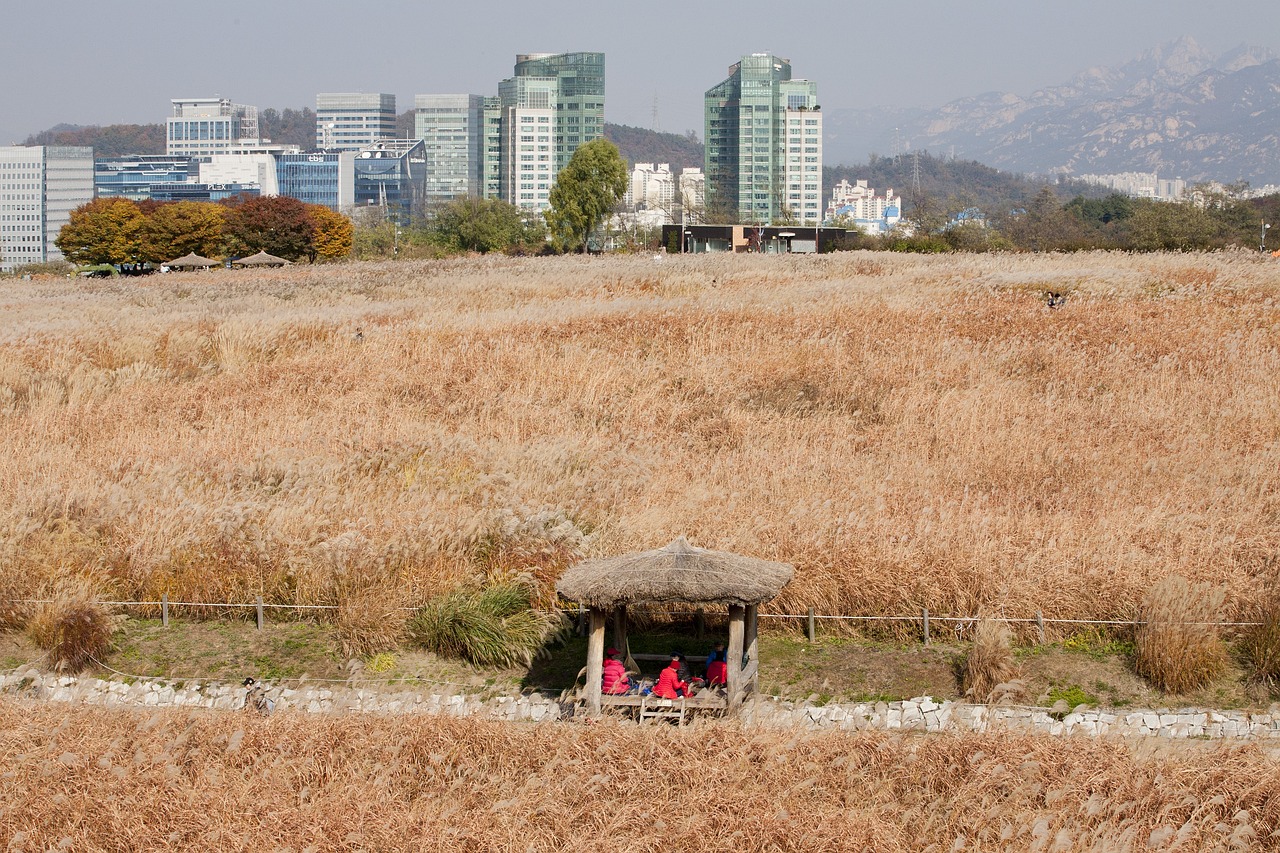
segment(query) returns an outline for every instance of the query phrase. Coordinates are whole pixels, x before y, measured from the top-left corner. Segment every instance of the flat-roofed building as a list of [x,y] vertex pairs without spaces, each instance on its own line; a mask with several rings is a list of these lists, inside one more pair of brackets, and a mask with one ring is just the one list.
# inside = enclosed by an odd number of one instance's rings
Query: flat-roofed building
[[256,107],[232,103],[228,98],[208,98],[172,99],[172,113],[166,122],[166,153],[171,156],[180,155],[195,156],[225,153],[246,145],[255,145],[261,142],[258,125],[258,112]]
[[19,266],[62,260],[63,256],[54,243],[74,209],[94,199],[94,162],[91,148],[75,146],[0,146],[0,271],[10,271]]
[[427,167],[426,202],[428,206],[457,199],[483,195],[484,137],[484,96],[468,94],[426,94],[415,96],[415,136],[423,141]]
[[383,140],[394,139],[396,135],[396,95],[383,93],[319,93],[316,98],[316,148],[323,150],[359,150]]

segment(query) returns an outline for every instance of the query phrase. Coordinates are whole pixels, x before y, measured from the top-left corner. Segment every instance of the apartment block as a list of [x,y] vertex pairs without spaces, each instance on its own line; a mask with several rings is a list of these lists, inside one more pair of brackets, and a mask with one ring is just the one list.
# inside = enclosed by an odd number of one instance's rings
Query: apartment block
[[704,93],[707,204],[722,216],[734,217],[746,224],[788,223],[815,225],[822,219],[822,121],[815,82],[793,78],[790,61],[768,54],[751,54],[730,67],[728,78]]

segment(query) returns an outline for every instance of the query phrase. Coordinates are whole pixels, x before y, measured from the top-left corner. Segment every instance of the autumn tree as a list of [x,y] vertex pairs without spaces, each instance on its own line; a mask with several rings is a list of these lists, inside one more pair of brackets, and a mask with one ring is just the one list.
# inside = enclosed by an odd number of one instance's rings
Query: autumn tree
[[216,204],[204,202],[181,201],[157,206],[145,219],[142,236],[142,254],[144,261],[163,262],[191,253],[209,257],[220,256],[224,237],[225,208]]
[[264,251],[290,261],[311,257],[316,224],[306,203],[288,196],[247,197],[242,195],[222,202],[226,208],[225,238],[228,250],[235,256],[241,257]]
[[585,253],[590,235],[605,219],[625,192],[627,184],[627,167],[614,144],[603,138],[598,138],[579,147],[565,167],[559,173],[549,199],[551,207],[545,217],[557,246],[565,251],[580,247]]
[[137,204],[127,199],[119,198],[108,198],[95,200],[72,210],[68,223],[64,225],[54,242],[64,257],[76,264],[117,264],[136,263],[142,261],[145,219]]
[[329,261],[348,258],[353,254],[353,223],[349,218],[322,205],[308,205],[308,212],[313,224],[313,238],[310,256],[312,261]]

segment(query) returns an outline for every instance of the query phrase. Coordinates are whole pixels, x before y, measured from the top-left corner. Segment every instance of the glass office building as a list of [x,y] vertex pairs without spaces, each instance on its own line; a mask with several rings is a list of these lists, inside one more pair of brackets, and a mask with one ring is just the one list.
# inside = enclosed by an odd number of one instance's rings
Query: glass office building
[[396,99],[394,94],[380,93],[319,93],[316,99],[316,148],[323,150],[346,150],[357,151],[379,141],[396,138]]
[[412,216],[423,213],[426,191],[426,151],[422,140],[389,140],[369,147],[357,153],[354,159],[354,200],[356,207],[378,206],[403,225],[407,225]]
[[97,198],[124,198],[135,201],[143,201],[152,199],[151,189],[154,185],[180,183],[195,177],[196,171],[193,161],[187,156],[142,155],[131,157],[97,158],[94,164],[94,190]]
[[430,205],[483,194],[484,98],[478,95],[461,94],[416,95],[415,102],[415,136],[423,141],[427,164],[426,205]]
[[277,155],[275,159],[279,193],[312,204],[322,205],[336,212],[340,212],[350,208],[355,201],[354,183],[356,152],[343,152],[334,151],[303,154],[299,153]]

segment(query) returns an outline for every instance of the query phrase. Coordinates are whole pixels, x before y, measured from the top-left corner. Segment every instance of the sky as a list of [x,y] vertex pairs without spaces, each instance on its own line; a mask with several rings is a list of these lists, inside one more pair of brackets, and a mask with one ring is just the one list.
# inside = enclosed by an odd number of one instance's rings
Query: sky
[[794,77],[816,80],[823,108],[930,107],[996,89],[1021,94],[1059,83],[1092,66],[1120,64],[1164,43],[1188,35],[1214,54],[1248,43],[1280,51],[1280,3],[1270,0],[1140,2],[1136,0],[1074,0],[1065,4],[1027,0],[918,0],[908,3],[815,0],[791,2],[701,0],[615,4],[606,0],[488,0],[484,2],[301,0],[227,0],[198,4],[182,0],[12,0],[0,17],[0,144],[16,143],[52,125],[163,122],[173,98],[219,96],[261,108],[314,107],[316,92],[392,92],[400,112],[411,107],[417,93],[496,94],[498,81],[511,75],[516,53],[599,51],[606,53],[606,121],[702,136],[702,93],[726,77],[728,66],[746,53],[769,52],[791,60]]

